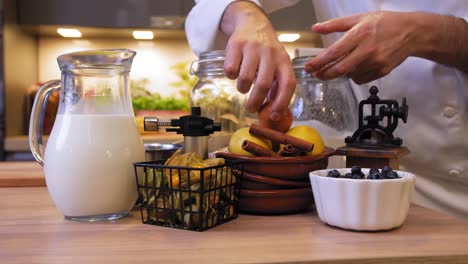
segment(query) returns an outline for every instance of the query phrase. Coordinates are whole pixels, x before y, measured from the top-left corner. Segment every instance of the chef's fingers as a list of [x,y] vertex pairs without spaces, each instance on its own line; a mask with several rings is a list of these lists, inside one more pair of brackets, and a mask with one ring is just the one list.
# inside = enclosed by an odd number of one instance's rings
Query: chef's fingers
[[239,75],[237,81],[237,90],[242,93],[247,93],[250,89],[255,78],[256,73],[258,69],[260,59],[256,51],[251,49],[245,49],[240,67]]
[[332,19],[321,23],[317,23],[312,26],[311,29],[314,32],[322,34],[327,34],[337,32],[343,32],[347,31],[353,27],[355,25],[367,14],[363,13],[364,14],[358,14],[350,16]]
[[239,74],[240,66],[242,59],[242,47],[240,43],[233,39],[231,39],[228,43],[226,47],[226,55],[224,65],[224,71],[227,77],[228,78],[233,80],[237,78]]
[[281,117],[281,113],[287,110],[290,102],[295,90],[296,85],[296,81],[292,66],[290,63],[282,63],[277,65],[277,69],[275,75],[278,82],[278,89],[275,98],[273,99],[270,116],[269,116],[271,120],[276,121]]
[[336,42],[319,54],[308,61],[305,66],[305,70],[311,73],[318,71],[327,66],[327,67],[341,59],[345,56],[356,47],[360,40],[359,38],[359,34],[355,34],[353,30],[349,31],[342,37]]
[[276,96],[278,89],[278,81],[275,79],[274,78],[272,85],[272,86],[268,93],[267,97],[267,101],[273,101]]
[[366,58],[365,50],[360,47],[356,48],[336,63],[327,67],[326,67],[319,71],[314,74],[319,79],[328,80],[343,76],[347,76],[358,68],[359,65],[363,63]]
[[268,50],[262,55],[254,86],[252,91],[249,97],[246,107],[249,112],[256,112],[263,103],[269,92],[272,87],[273,80],[274,76],[274,67],[272,67],[273,63],[273,54]]

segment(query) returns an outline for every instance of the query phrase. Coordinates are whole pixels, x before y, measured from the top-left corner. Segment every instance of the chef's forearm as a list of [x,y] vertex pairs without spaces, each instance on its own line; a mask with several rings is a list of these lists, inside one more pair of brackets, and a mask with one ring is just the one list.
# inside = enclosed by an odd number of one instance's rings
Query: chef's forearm
[[451,16],[433,14],[421,12],[415,13],[416,22],[419,25],[417,35],[419,39],[415,40],[416,42],[415,52],[414,56],[425,58],[448,66],[454,67],[468,73],[468,24],[464,19]]
[[238,26],[242,23],[256,23],[250,26],[259,26],[261,25],[270,26],[270,23],[266,15],[260,7],[256,4],[250,1],[244,0],[239,1],[235,1],[228,6],[225,10],[220,24],[220,30],[229,36],[233,33],[237,26]]

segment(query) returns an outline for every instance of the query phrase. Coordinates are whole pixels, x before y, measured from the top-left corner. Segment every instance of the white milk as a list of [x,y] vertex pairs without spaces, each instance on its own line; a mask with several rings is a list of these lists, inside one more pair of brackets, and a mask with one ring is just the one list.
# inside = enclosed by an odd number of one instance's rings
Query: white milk
[[145,157],[144,148],[132,116],[118,115],[90,115],[68,114],[66,115],[57,115],[54,126],[46,147],[44,161],[44,171],[49,192],[56,205],[63,214],[69,217],[90,216],[129,212],[137,198],[136,184],[133,166],[132,162],[144,161]]

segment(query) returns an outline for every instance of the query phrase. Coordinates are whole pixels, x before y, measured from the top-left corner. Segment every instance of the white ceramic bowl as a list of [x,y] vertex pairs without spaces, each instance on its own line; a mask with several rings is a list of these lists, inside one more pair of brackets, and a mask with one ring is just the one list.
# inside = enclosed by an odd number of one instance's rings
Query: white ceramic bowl
[[[309,174],[316,206],[319,217],[322,221],[330,225],[353,230],[373,231],[391,229],[402,225],[407,216],[410,204],[412,191],[415,183],[415,176],[411,173],[400,171],[396,171],[401,178],[397,179],[372,180],[360,179],[333,178],[325,176],[331,169],[314,171]],[[349,167],[344,169],[337,169],[342,175],[351,171]],[[370,169],[362,169],[362,172],[367,175]]]

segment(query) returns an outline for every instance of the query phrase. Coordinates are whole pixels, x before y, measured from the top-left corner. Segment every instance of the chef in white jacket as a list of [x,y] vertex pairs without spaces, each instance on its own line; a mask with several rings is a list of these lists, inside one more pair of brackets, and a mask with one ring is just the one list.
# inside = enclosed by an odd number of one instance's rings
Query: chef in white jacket
[[[395,133],[412,152],[401,160],[401,169],[411,171],[417,175],[416,187],[413,199],[415,203],[468,220],[468,23],[468,1],[464,0],[379,0],[313,0],[315,12],[319,24],[313,25],[312,30],[323,35],[326,50],[306,64],[305,69],[321,79],[330,79],[345,75],[353,80],[352,87],[359,101],[368,96],[368,88],[372,85],[378,85],[380,98],[406,98],[410,107],[408,123],[399,125]],[[228,78],[237,79],[239,92],[247,92],[253,86],[247,107],[252,112],[256,111],[266,97],[274,100],[270,119],[276,119],[279,112],[287,107],[294,92],[295,81],[289,57],[277,39],[273,28],[262,10],[268,12],[297,3],[291,0],[245,1],[221,0],[199,0],[188,16],[186,22],[186,33],[192,50],[196,53],[217,49],[226,49],[225,71]]]

